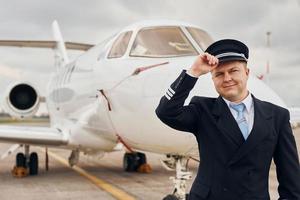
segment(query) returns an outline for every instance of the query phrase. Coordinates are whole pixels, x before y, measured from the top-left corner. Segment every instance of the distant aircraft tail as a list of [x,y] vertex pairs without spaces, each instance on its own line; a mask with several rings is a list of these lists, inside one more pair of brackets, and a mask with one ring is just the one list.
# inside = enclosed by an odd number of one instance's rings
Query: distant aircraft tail
[[49,48],[54,49],[55,55],[55,65],[57,68],[65,65],[69,63],[69,59],[67,55],[66,49],[83,51],[87,51],[95,45],[83,43],[68,42],[64,42],[57,21],[54,21],[52,24],[54,39],[53,41],[47,40],[48,41],[34,40],[0,40],[0,47],[3,46],[13,47],[38,48]]
[[69,59],[67,55],[66,48],[61,32],[58,24],[56,20],[52,22],[52,28],[54,39],[56,43],[54,50],[55,54],[55,63],[56,67],[61,67],[69,63]]

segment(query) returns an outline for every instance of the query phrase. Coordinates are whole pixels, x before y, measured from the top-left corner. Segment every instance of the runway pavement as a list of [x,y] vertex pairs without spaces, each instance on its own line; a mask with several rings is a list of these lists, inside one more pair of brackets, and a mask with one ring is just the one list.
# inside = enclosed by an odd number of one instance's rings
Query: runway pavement
[[[45,156],[44,151],[37,147],[32,147],[31,150],[38,152],[40,160],[40,172],[38,176],[29,176],[25,178],[14,178],[10,172],[15,162],[15,154],[8,157],[0,161],[0,200],[22,199],[25,200],[56,199],[89,200],[96,199],[111,200],[116,199],[111,193],[100,188],[84,176],[51,157],[50,158],[50,171],[45,171]],[[174,175],[174,172],[166,171],[160,164],[161,155],[147,153],[148,162],[154,170],[151,174],[131,173],[123,172],[122,165],[123,152],[113,152],[105,155],[102,159],[98,160],[82,155],[78,166],[84,170],[90,175],[103,182],[105,185],[114,187],[122,191],[134,199],[149,200],[157,200],[161,199],[167,194],[172,192],[172,183],[169,177]],[[276,174],[274,165],[272,165],[270,173],[270,188],[271,198],[276,200],[277,196],[277,185]],[[54,149],[50,149],[50,151],[67,160],[70,152],[65,150]],[[198,164],[194,161],[190,161],[190,166],[194,180],[196,173]],[[300,128],[293,131],[298,145],[298,152],[300,148]],[[0,154],[12,145],[0,143]],[[188,191],[192,182],[191,180],[188,185]]]

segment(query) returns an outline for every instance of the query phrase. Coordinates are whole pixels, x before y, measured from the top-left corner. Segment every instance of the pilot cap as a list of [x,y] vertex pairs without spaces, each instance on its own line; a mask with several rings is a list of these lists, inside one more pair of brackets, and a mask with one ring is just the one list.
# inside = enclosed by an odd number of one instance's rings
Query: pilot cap
[[214,42],[204,51],[214,56],[219,59],[219,63],[229,61],[234,61],[238,60],[247,62],[248,61],[249,51],[247,46],[243,43],[237,40],[229,39],[225,39]]

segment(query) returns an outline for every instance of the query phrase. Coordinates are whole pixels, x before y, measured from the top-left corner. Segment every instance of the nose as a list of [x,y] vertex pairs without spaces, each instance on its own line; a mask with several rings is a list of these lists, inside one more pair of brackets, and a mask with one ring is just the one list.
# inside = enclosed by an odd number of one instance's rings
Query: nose
[[224,81],[227,82],[232,80],[231,75],[227,72],[225,72],[224,77]]

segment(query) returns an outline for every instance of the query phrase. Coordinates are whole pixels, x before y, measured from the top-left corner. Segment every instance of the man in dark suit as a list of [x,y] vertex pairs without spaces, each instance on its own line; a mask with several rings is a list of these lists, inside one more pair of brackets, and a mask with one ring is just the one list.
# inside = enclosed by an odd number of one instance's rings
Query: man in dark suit
[[[188,71],[184,70],[171,86],[161,100],[156,110],[156,114],[162,122],[175,129],[194,133],[198,143],[200,156],[200,163],[197,175],[190,191],[189,199],[194,200],[269,200],[268,181],[269,171],[272,157],[276,165],[277,177],[279,184],[278,190],[281,200],[300,200],[300,171],[298,155],[294,137],[290,126],[288,110],[273,104],[255,98],[247,89],[247,82],[250,71],[247,67],[248,55],[248,47],[240,41],[227,39],[218,41],[209,46],[203,55],[199,56]],[[200,76],[210,72],[215,88],[220,96],[216,98],[194,96],[188,105],[184,107],[184,101]]]

